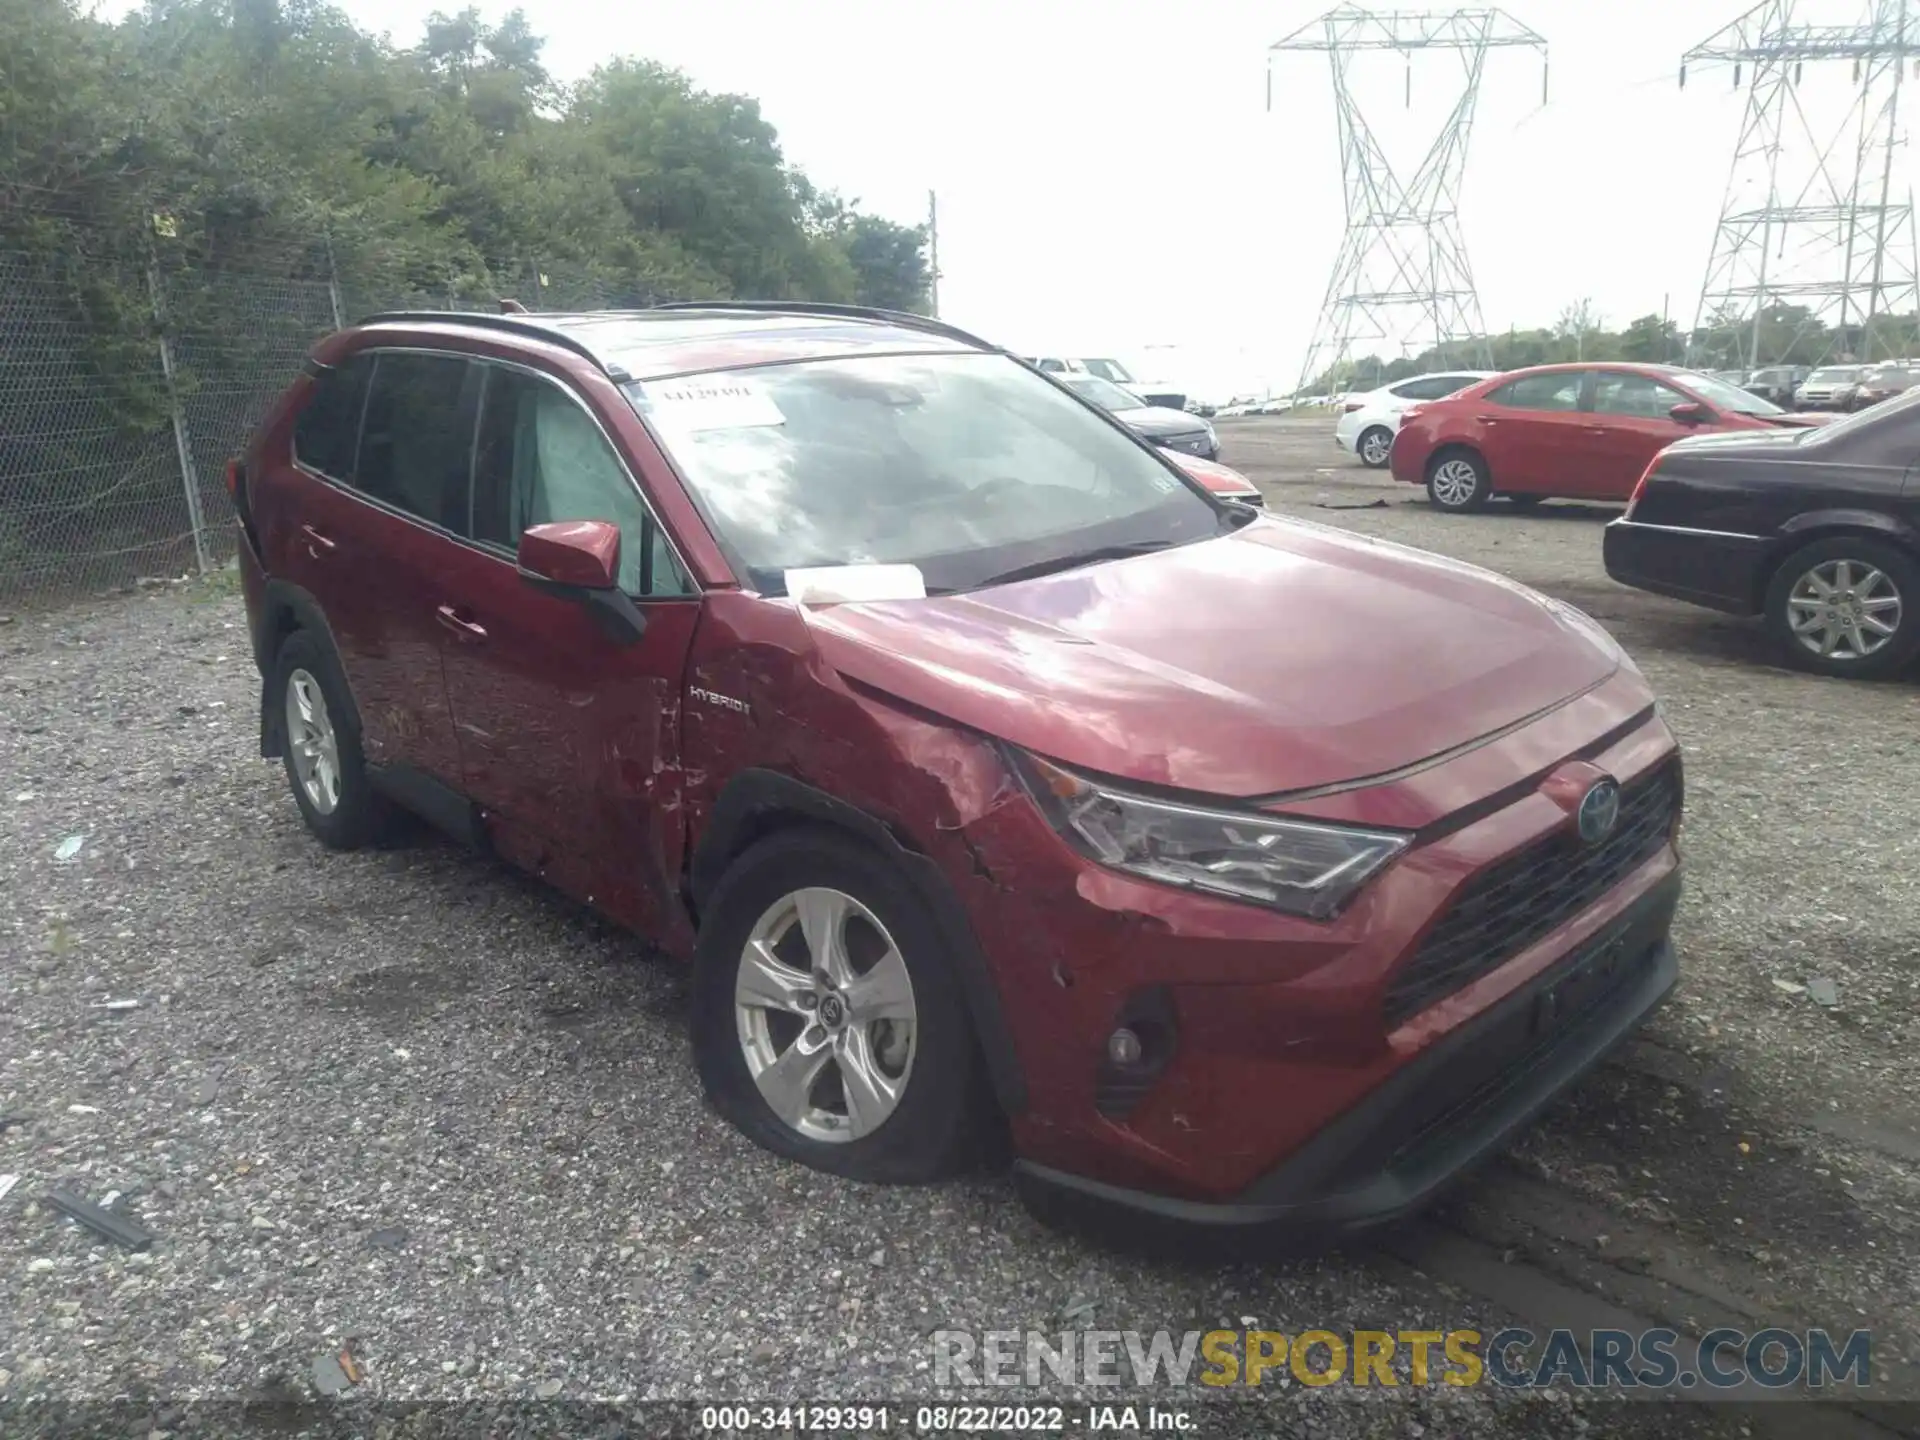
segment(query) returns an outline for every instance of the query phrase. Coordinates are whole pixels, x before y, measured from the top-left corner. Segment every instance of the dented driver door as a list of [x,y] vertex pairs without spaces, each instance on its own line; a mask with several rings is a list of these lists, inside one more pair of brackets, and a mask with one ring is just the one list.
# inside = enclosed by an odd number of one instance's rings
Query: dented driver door
[[[557,382],[516,366],[489,364],[474,466],[472,545],[448,567],[446,605],[451,611],[445,667],[466,792],[482,807],[497,850],[635,930],[657,935],[674,921],[684,839],[679,762],[681,687],[699,610],[699,597],[592,412]],[[525,527],[568,518],[614,522],[622,532],[621,584],[646,622],[638,636],[607,627],[582,601],[539,589],[519,575],[513,555]]]

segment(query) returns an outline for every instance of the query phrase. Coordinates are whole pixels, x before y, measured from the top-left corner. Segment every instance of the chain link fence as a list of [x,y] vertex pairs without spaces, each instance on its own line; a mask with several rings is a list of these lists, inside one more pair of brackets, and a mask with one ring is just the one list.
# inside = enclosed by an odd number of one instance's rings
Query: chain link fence
[[126,587],[141,579],[217,569],[232,560],[234,526],[223,470],[274,398],[292,380],[316,338],[367,313],[399,309],[494,311],[503,295],[536,309],[591,309],[646,305],[661,297],[630,282],[558,272],[537,262],[511,261],[484,266],[485,281],[426,286],[373,262],[336,264],[326,241],[230,257],[159,255],[156,248],[85,244],[12,247],[0,236],[0,609],[49,606]]

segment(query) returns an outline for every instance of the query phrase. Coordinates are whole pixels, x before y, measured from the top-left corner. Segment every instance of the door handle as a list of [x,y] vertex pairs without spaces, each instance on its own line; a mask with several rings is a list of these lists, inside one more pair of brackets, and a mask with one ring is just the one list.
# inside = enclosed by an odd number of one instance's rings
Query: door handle
[[1488,415],[1480,415],[1475,417],[1477,423],[1487,425],[1491,425],[1497,423],[1499,417]]
[[336,542],[316,529],[310,524],[302,524],[299,531],[308,544],[310,551],[317,557],[320,552],[331,552],[337,548]]
[[459,638],[469,641],[486,640],[487,632],[483,626],[462,617],[453,606],[444,605],[437,608],[436,615],[439,623]]

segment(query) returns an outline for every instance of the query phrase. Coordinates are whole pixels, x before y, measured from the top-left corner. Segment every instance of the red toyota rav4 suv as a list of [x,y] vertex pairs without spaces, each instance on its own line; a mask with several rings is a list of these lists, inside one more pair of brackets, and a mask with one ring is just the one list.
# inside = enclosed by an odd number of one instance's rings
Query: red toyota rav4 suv
[[1005,352],[932,320],[831,307],[726,305],[570,316],[387,315],[328,338],[233,468],[246,596],[262,687],[261,750],[283,758],[305,822],[329,846],[361,843],[395,804],[530,870],[693,963],[697,1065],[714,1104],[764,1147],[849,1177],[911,1182],[951,1171],[1006,1126],[1024,1194],[1223,1225],[1357,1226],[1398,1215],[1511,1133],[1646,1016],[1674,984],[1681,762],[1643,677],[1603,630],[1579,612],[1476,568],[1222,501],[1122,425]]

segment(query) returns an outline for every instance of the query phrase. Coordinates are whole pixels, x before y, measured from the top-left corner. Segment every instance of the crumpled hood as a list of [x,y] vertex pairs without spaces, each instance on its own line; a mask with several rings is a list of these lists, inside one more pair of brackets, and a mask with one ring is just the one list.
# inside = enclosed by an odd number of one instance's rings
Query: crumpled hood
[[1083,769],[1197,793],[1247,797],[1321,786],[1389,772],[1485,736],[1591,688],[1617,670],[1617,652],[1544,598],[1498,576],[1436,556],[1304,523],[1262,519],[1229,536],[962,595],[808,608],[806,613],[824,660],[846,677],[969,727]]

